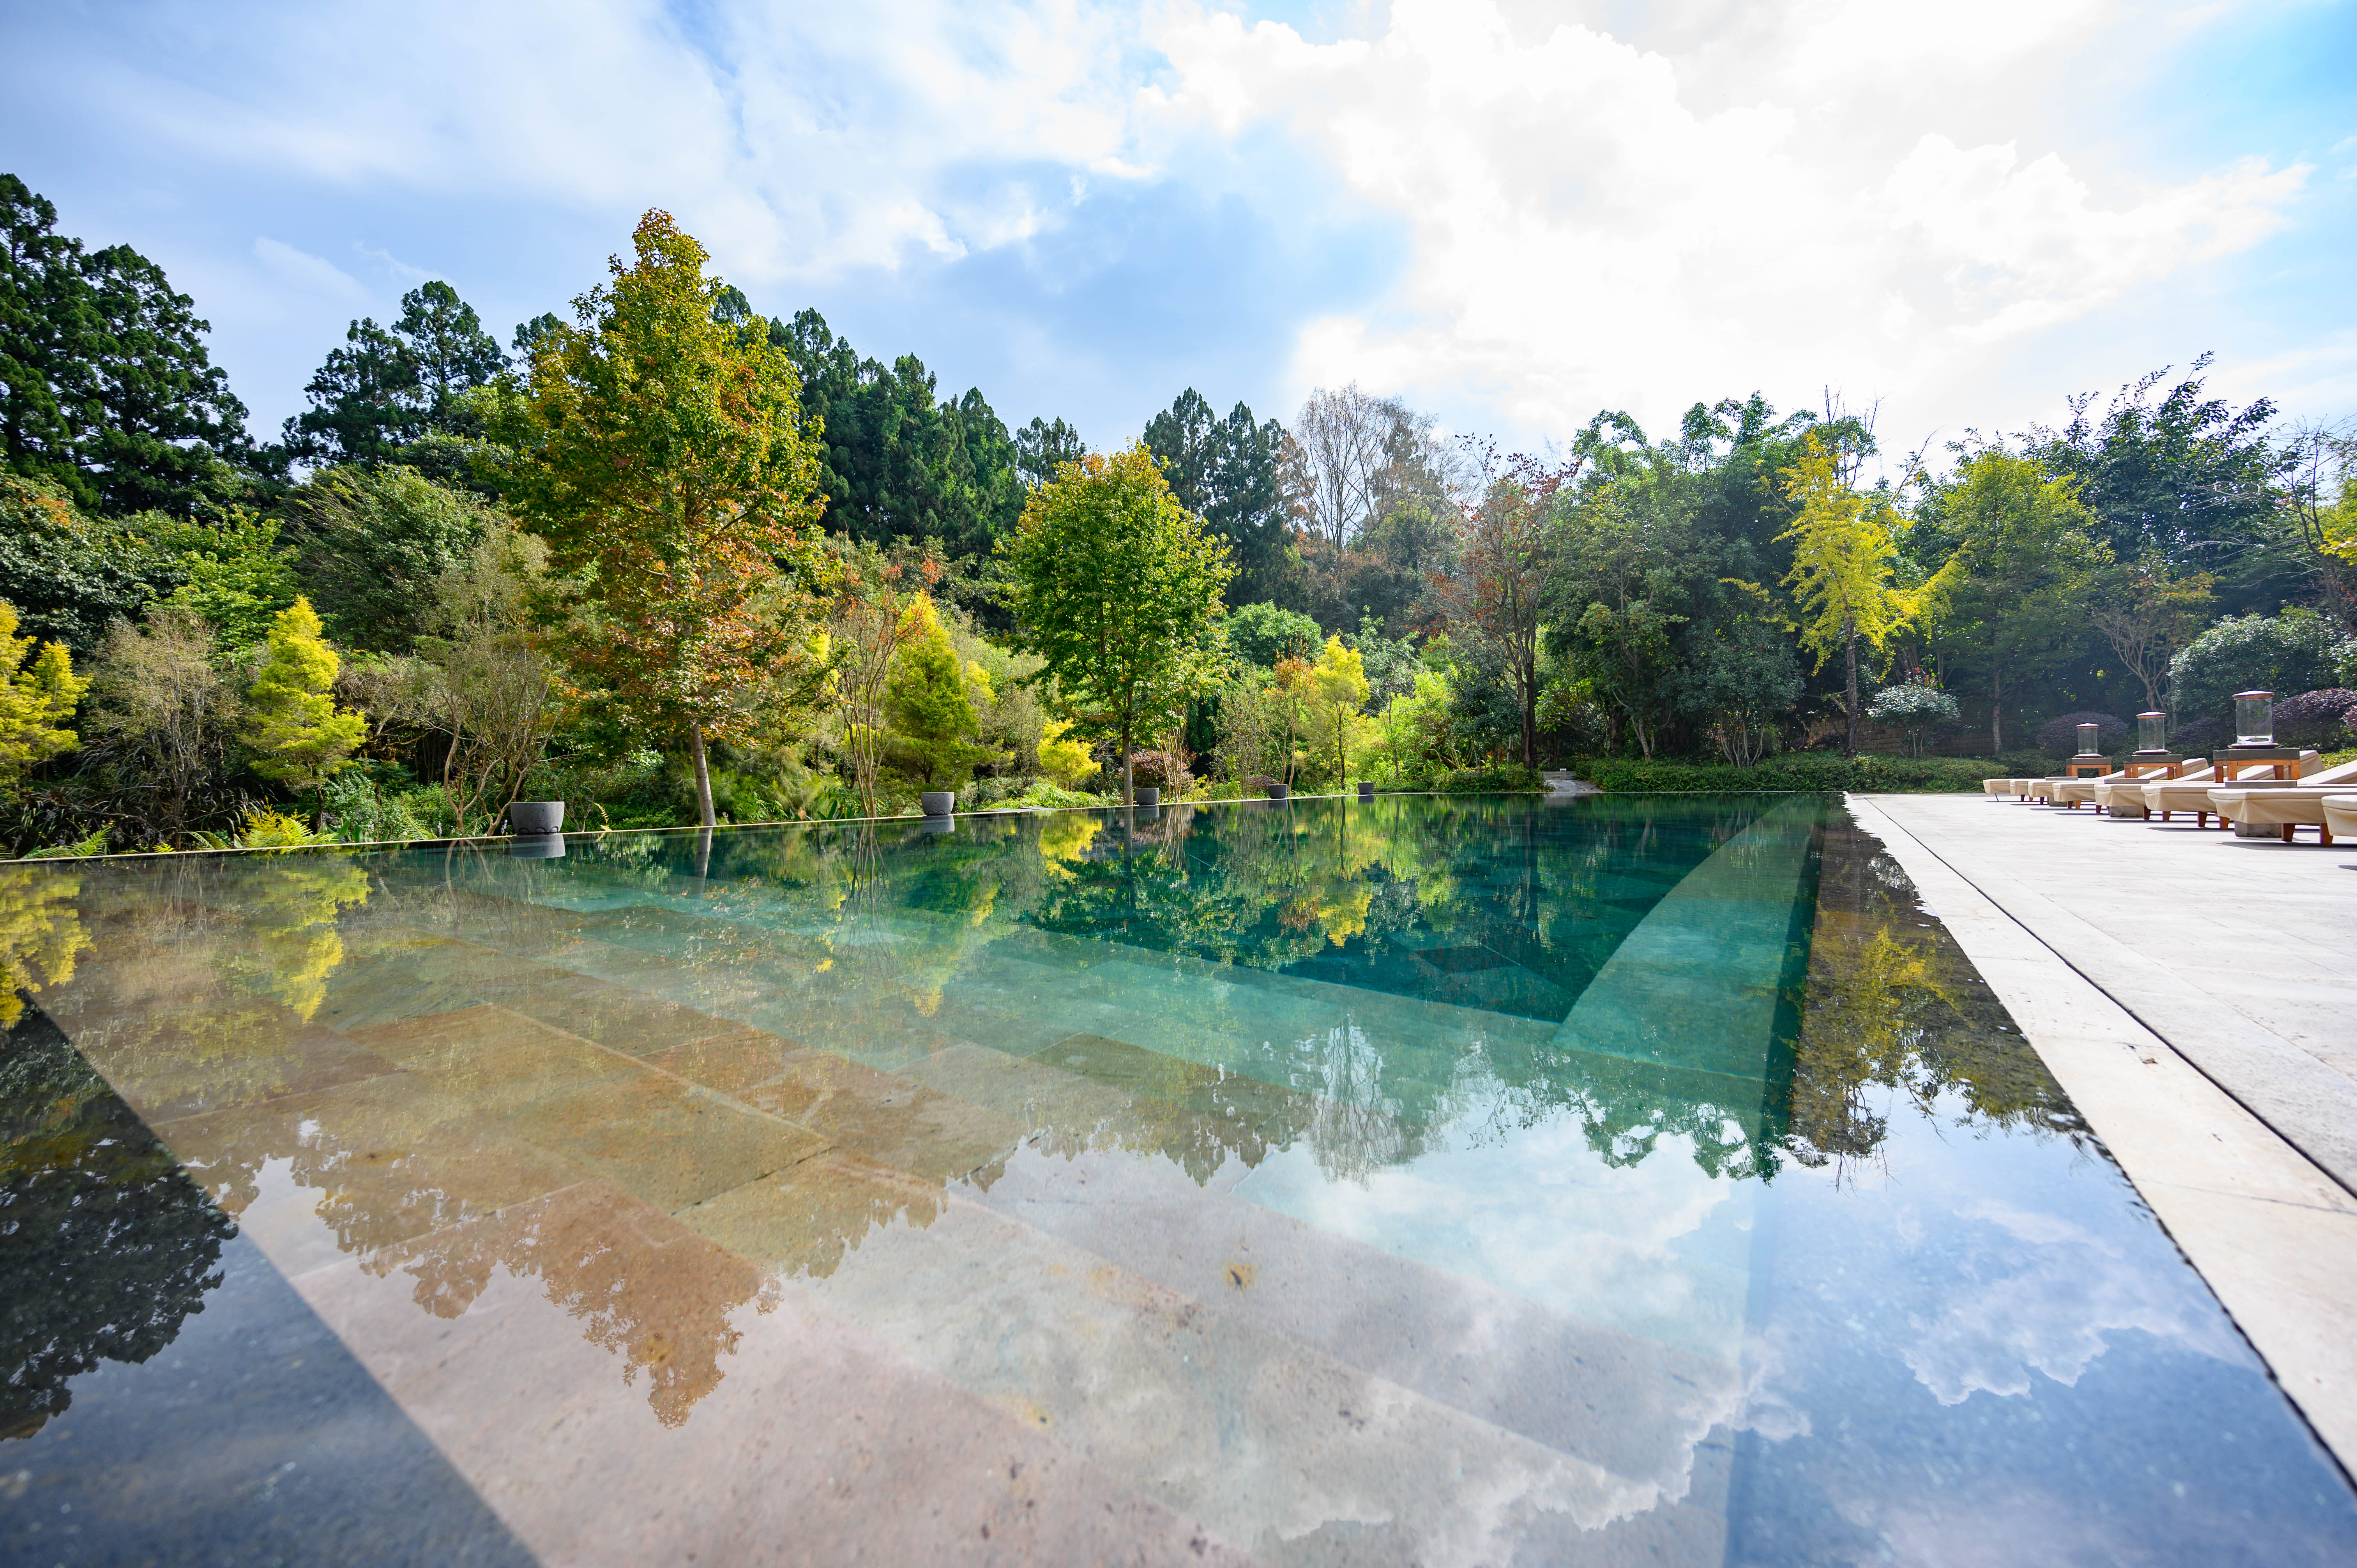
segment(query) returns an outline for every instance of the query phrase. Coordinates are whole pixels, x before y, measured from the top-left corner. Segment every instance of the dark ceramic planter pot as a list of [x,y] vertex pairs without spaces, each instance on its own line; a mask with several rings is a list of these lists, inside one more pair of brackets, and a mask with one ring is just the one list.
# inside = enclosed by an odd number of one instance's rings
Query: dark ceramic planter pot
[[1134,787],[1133,791],[1133,803],[1137,807],[1145,809],[1157,809],[1159,803],[1159,787]]
[[955,792],[948,790],[928,790],[921,793],[920,800],[923,814],[929,818],[952,816],[954,811]]
[[1357,786],[1357,798],[1360,802],[1372,802],[1375,797],[1375,785],[1370,781],[1360,781]]
[[511,832],[517,835],[544,835],[558,833],[562,831],[565,802],[560,800],[546,801],[515,801],[511,804],[508,814]]
[[1289,792],[1289,786],[1280,783],[1268,785],[1265,789],[1266,798],[1275,800],[1280,800],[1287,799]]

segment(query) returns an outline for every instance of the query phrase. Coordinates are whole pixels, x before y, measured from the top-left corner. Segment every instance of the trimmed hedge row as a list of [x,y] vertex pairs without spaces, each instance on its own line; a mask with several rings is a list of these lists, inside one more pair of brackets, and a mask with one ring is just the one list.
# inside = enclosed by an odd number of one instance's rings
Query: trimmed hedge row
[[1749,768],[1664,759],[1596,758],[1575,764],[1576,775],[1609,792],[1830,791],[1893,792],[1980,792],[1983,779],[1994,777],[2042,777],[2055,770],[2053,763],[2041,757],[2016,757],[1997,760],[1943,757],[1914,758],[1869,754],[1846,758],[1836,755],[1796,753],[1775,756]]

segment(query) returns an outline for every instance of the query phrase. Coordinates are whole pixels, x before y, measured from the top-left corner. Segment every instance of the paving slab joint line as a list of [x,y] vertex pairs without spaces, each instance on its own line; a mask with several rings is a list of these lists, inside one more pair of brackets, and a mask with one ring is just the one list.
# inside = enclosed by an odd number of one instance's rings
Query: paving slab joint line
[[1973,876],[1875,803],[1850,796],[1846,800],[1853,813],[1870,812],[1882,824],[1881,836],[1900,835],[1981,895],[1985,901],[2056,961],[2117,1007],[2160,1045],[2248,1114],[2306,1165],[2353,1197],[2357,1197],[2357,1184],[2312,1157],[2276,1120],[2179,1047],[2163,1029],[2131,1003],[2080,967],[2007,907],[1979,886]]

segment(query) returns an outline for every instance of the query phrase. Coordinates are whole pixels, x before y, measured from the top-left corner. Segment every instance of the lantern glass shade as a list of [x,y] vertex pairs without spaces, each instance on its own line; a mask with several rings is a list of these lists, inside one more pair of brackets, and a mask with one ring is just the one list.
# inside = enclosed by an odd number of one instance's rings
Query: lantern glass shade
[[2100,726],[2094,723],[2084,723],[2077,725],[2079,756],[2095,756],[2100,751],[2099,741]]
[[2234,694],[2233,700],[2236,745],[2249,746],[2271,746],[2274,743],[2272,717],[2273,695],[2272,691],[2250,691]]
[[2139,749],[2146,752],[2164,752],[2167,748],[2166,741],[2167,715],[2165,712],[2155,711],[2138,714],[2137,718],[2139,732]]

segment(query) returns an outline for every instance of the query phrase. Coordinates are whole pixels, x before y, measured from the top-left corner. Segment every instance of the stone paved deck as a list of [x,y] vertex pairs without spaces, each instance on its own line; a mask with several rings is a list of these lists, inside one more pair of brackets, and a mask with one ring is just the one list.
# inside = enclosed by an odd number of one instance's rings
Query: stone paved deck
[[2251,1112],[2357,1195],[2357,845],[2247,839],[2186,822],[2139,822],[1982,796],[1865,796]]

